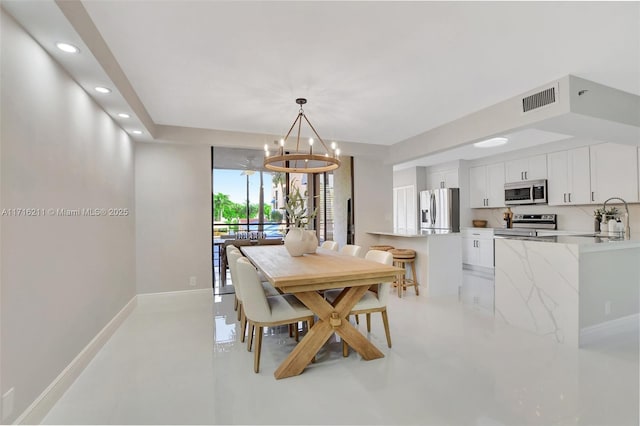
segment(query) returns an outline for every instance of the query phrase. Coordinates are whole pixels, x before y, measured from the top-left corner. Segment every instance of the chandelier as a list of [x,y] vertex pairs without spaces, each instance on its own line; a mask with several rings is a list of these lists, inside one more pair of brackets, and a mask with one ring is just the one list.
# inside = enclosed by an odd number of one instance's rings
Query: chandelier
[[[299,98],[295,100],[300,107],[299,112],[291,127],[284,138],[279,140],[279,147],[273,155],[269,152],[269,147],[265,144],[265,150],[264,167],[269,170],[280,172],[293,173],[321,173],[337,169],[340,165],[339,155],[340,151],[336,146],[335,142],[331,142],[331,149],[329,149],[317,132],[306,116],[302,107],[307,101],[305,98]],[[300,147],[300,136],[303,118],[311,129],[322,146],[321,152],[314,152],[314,138],[308,138],[308,150],[304,147]],[[285,148],[285,144],[295,126],[297,125],[297,134],[295,150]]]

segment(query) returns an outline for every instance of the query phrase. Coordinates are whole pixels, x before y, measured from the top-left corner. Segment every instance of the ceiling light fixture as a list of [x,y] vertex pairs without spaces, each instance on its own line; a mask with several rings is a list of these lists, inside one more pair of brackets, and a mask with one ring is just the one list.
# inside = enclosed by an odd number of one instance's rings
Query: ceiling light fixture
[[111,90],[105,87],[97,86],[99,87],[95,87],[95,91],[100,92],[98,93],[106,94],[111,93]]
[[130,118],[130,115],[126,113],[118,113],[117,115],[122,118]]
[[143,132],[139,130],[132,130],[131,132],[132,134],[141,135]]
[[73,45],[66,43],[62,42],[58,42],[57,44],[56,42],[56,47],[62,51],[68,53],[79,53],[80,49]]
[[[270,154],[268,145],[265,144],[265,150],[264,167],[269,170],[288,173],[321,173],[337,169],[340,165],[339,155],[340,151],[336,146],[335,142],[331,142],[331,148],[328,148],[306,116],[302,107],[308,101],[304,98],[299,98],[295,100],[300,107],[299,112],[291,127],[284,138],[280,140],[279,147],[273,155]],[[300,136],[302,121],[303,117],[324,149],[324,153],[314,153],[313,149],[314,143],[314,139],[309,137],[308,144],[308,150],[302,151],[300,145]],[[295,151],[286,149],[285,144],[288,138],[297,123],[297,134]]]
[[494,147],[506,144],[508,141],[508,139],[504,137],[498,137],[490,139],[474,143],[474,147],[483,148],[487,148]]

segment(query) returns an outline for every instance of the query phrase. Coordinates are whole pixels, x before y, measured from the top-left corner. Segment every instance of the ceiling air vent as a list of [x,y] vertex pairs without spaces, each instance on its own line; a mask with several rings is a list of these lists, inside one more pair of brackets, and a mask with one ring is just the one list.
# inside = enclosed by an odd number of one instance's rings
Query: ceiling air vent
[[556,86],[544,90],[525,97],[522,99],[522,103],[523,113],[531,111],[556,102]]

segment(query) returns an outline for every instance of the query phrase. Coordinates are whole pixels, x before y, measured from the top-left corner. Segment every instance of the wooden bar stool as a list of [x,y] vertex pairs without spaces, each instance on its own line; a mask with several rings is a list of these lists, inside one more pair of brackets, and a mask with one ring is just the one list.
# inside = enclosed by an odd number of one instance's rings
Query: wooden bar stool
[[388,245],[373,245],[369,247],[369,251],[370,250],[388,251],[394,249],[395,247]]
[[[397,287],[398,291],[398,297],[402,297],[402,292],[405,291],[408,286],[413,286],[417,295],[419,295],[419,285],[417,280],[415,263],[416,253],[414,250],[408,249],[392,249],[388,251],[393,255],[394,266],[400,267],[406,270],[403,274],[399,274],[393,284],[393,287]],[[408,278],[406,268],[407,266],[411,268],[412,278]]]

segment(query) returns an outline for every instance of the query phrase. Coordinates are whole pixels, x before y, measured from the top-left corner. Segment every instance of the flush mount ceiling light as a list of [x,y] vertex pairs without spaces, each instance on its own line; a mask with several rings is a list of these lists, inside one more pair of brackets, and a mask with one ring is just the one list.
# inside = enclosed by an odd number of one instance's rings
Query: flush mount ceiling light
[[125,118],[130,118],[130,115],[126,113],[117,113],[118,117]]
[[132,134],[141,135],[143,132],[139,130],[132,130],[131,132]]
[[111,90],[107,88],[99,86],[97,87],[95,87],[95,91],[100,92],[98,93],[106,94],[111,93]]
[[498,137],[490,139],[474,143],[474,147],[483,148],[487,148],[494,147],[506,144],[508,141],[508,139],[504,137]]
[[[331,149],[329,149],[310,122],[304,112],[302,106],[308,101],[304,98],[299,98],[295,100],[300,107],[299,112],[291,127],[284,138],[280,140],[279,147],[276,152],[272,156],[269,151],[268,145],[265,144],[265,152],[264,167],[269,170],[288,173],[321,173],[337,169],[340,165],[339,155],[341,151],[336,148],[335,142],[331,142]],[[308,150],[301,150],[300,143],[300,134],[303,118],[315,135],[321,144],[323,149],[321,153],[314,153],[313,149],[314,139],[309,137],[308,144]],[[285,145],[291,132],[297,124],[297,135],[295,147],[295,151],[291,148],[286,148]]]
[[79,53],[80,49],[75,46],[67,43],[62,42],[58,42],[57,44],[56,42],[56,47],[62,51],[68,53]]

